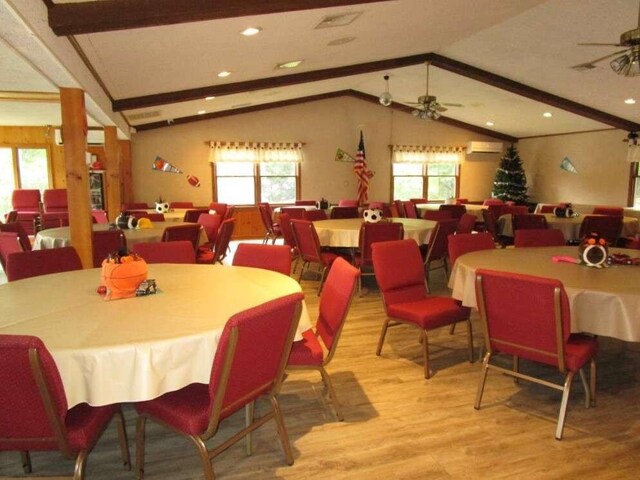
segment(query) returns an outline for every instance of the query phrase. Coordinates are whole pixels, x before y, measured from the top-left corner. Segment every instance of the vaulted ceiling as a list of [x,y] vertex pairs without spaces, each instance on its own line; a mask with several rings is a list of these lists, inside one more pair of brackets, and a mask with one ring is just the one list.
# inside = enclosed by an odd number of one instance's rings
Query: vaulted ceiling
[[[126,137],[132,128],[142,130],[343,95],[375,102],[385,89],[384,75],[389,75],[389,89],[394,101],[391,107],[411,113],[418,97],[425,94],[426,61],[430,62],[429,93],[448,106],[440,121],[509,139],[611,128],[640,130],[640,77],[621,77],[611,70],[608,59],[589,63],[623,49],[619,47],[577,45],[586,42],[617,43],[621,34],[638,26],[638,0],[401,0],[383,1],[349,0],[216,0],[93,0],[0,0],[0,125],[59,124],[59,107],[49,95],[65,85],[86,90],[92,125],[116,124]],[[260,27],[259,34],[246,38],[239,33],[247,27]],[[290,61],[302,61],[295,69],[280,69],[275,66]],[[223,69],[232,73],[225,78],[216,76]],[[627,98],[636,98],[637,104],[624,104]],[[585,63],[587,68],[570,68]]]

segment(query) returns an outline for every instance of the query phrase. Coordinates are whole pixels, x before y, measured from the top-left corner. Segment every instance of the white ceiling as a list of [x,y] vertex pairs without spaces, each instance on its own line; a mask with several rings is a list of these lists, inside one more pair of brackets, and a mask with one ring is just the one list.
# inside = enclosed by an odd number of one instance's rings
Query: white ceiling
[[[79,35],[75,38],[106,89],[106,94],[115,100],[275,77],[432,52],[633,122],[640,123],[640,77],[629,78],[617,76],[604,60],[591,70],[579,72],[569,67],[621,50],[615,47],[577,46],[579,42],[618,42],[620,33],[637,27],[638,0],[400,0],[383,2],[145,28]],[[518,138],[606,128],[611,126],[582,117],[432,66],[429,91],[442,103],[460,103],[464,107],[450,107],[444,116]],[[390,74],[390,90],[396,102],[414,102],[425,90],[425,65],[414,66],[217,97],[209,102],[203,99],[148,107],[117,113],[110,110],[100,98],[95,98],[96,108],[102,106],[102,115],[92,115],[103,123],[122,125],[125,118],[131,126],[195,116],[200,109],[210,113],[351,89],[377,97],[384,89],[383,74]],[[0,91],[51,92],[64,85],[57,75],[49,75],[39,57],[22,48],[23,35],[0,22]],[[70,76],[87,91],[86,72],[78,72],[84,66],[70,55],[62,55],[64,37],[55,38],[46,25],[46,11],[41,0],[0,1],[0,21],[3,8],[21,20],[29,36],[39,40],[41,49],[70,70]],[[0,100],[0,125],[60,124],[52,105],[16,104]],[[316,25],[326,16],[359,11],[357,19],[349,26],[315,29]],[[294,70],[274,71],[276,63],[302,59],[303,63]],[[239,32],[249,26],[260,26],[263,32],[253,37],[242,37]],[[328,46],[329,41],[352,36],[354,41],[338,46]],[[222,80],[215,75],[220,70],[230,70],[232,75]],[[634,96],[639,103],[627,106],[622,100]],[[552,118],[541,117],[547,111],[553,114]],[[488,120],[495,122],[491,128],[484,125]]]

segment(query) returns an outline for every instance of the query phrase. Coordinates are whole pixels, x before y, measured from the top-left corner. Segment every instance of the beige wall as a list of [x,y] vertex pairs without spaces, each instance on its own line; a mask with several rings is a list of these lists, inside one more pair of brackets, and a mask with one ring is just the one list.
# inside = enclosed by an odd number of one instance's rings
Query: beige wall
[[[472,140],[497,141],[493,139],[441,123],[420,121],[409,115],[353,98],[342,97],[293,106],[169,127],[135,134],[132,139],[132,157],[133,195],[135,200],[153,203],[160,194],[168,201],[192,201],[197,205],[207,205],[212,199],[211,170],[208,161],[209,148],[206,144],[209,140],[236,141],[300,141],[305,143],[303,153],[301,198],[318,199],[324,197],[333,202],[343,198],[356,198],[356,179],[352,172],[352,164],[333,161],[337,147],[355,155],[361,128],[364,134],[368,167],[377,173],[370,181],[369,200],[390,200],[390,144],[411,144],[457,146]],[[490,196],[491,186],[500,154],[472,154],[461,165],[461,196],[477,201]],[[151,170],[151,165],[157,154],[184,171],[183,175],[163,173]],[[193,188],[186,182],[186,173],[200,178],[201,187]]]
[[[604,131],[520,140],[518,148],[528,179],[532,201],[552,203],[561,202],[627,206],[630,164],[626,162],[627,146],[623,141],[626,137],[626,132],[619,130]],[[570,173],[560,169],[560,163],[565,157],[569,158],[579,173]]]

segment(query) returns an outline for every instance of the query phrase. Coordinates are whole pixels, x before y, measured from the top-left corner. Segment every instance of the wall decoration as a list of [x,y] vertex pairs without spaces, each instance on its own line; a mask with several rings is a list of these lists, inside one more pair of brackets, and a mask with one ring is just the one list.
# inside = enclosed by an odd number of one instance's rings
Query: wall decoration
[[630,162],[640,162],[640,143],[637,132],[629,132],[627,139],[628,144],[627,161]]
[[335,157],[335,161],[346,162],[353,162],[355,161],[354,157],[345,151],[339,148],[338,147]]
[[189,184],[190,185],[193,187],[200,187],[200,182],[198,178],[194,176],[190,175],[186,175],[188,176],[186,177]]
[[152,165],[152,169],[163,172],[181,174],[183,172],[171,164],[160,156],[156,156],[156,157]]
[[568,157],[566,157],[561,161],[560,168],[568,172],[573,173],[578,173],[577,169],[575,167],[571,161]]

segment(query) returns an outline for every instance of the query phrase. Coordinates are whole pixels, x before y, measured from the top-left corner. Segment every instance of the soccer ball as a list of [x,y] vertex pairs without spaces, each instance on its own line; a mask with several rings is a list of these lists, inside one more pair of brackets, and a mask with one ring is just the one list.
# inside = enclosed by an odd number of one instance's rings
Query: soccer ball
[[165,213],[169,211],[169,204],[166,202],[156,202],[155,205],[155,210],[159,213]]
[[383,213],[381,209],[366,209],[363,214],[364,221],[368,223],[378,223],[379,221],[383,219]]

